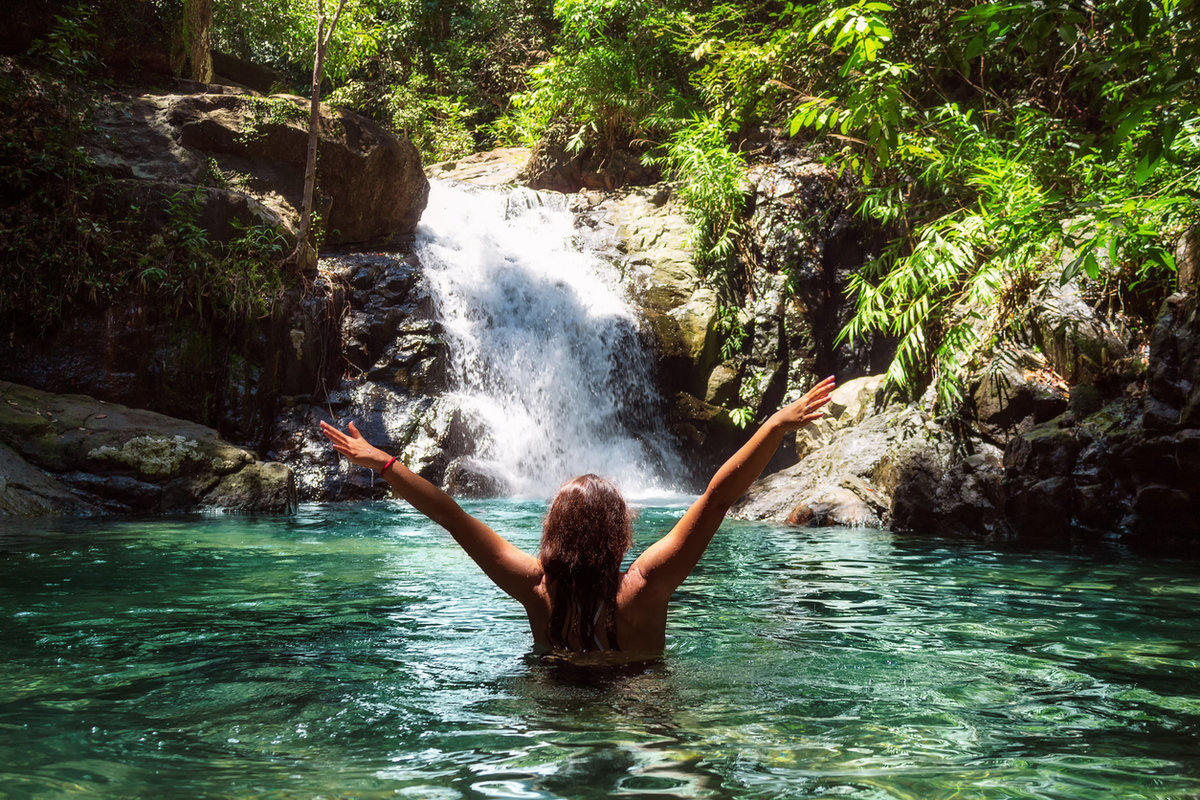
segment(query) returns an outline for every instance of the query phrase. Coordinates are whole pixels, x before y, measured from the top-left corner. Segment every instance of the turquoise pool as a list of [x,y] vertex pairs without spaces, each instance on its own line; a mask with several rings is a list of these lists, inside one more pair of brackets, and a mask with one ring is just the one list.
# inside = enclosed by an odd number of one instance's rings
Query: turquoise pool
[[[149,520],[0,524],[0,798],[521,798],[690,797],[733,798],[1200,798],[1200,564],[1120,553],[1007,552],[969,543],[854,529],[795,529],[729,521],[674,603],[664,661],[613,671],[568,669],[533,658],[525,618],[439,530],[399,504],[305,506],[294,518],[197,517]],[[536,547],[543,504],[495,500],[470,507],[524,547]],[[676,507],[649,507],[638,518],[636,548],[644,547],[682,512]]]

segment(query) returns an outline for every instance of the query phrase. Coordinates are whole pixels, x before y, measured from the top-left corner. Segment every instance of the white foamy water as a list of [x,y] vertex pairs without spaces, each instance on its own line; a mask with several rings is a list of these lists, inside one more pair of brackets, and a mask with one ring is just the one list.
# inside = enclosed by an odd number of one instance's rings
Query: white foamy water
[[456,388],[450,397],[480,432],[474,457],[505,480],[515,495],[545,497],[571,476],[593,471],[611,478],[631,497],[671,494],[682,471],[662,424],[650,358],[638,336],[639,321],[614,266],[576,246],[572,216],[559,196],[524,190],[468,189],[431,180],[430,200],[417,233],[417,250],[449,342]]

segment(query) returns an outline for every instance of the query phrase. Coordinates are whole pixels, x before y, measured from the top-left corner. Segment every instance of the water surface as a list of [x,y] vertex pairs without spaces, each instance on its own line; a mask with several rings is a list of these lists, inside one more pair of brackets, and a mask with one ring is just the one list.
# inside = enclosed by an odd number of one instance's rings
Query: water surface
[[[613,673],[566,669],[534,659],[523,611],[494,588],[447,536],[401,504],[305,506],[295,518],[195,517],[141,521],[0,523],[0,798],[363,798],[844,797],[867,798],[1200,798],[1200,569],[1194,563],[1103,553],[1003,552],[974,544],[853,529],[807,530],[729,521],[673,604],[665,660]],[[543,504],[498,500],[470,507],[527,550],[536,547]],[[637,550],[662,533],[682,509],[644,508],[637,526]]]

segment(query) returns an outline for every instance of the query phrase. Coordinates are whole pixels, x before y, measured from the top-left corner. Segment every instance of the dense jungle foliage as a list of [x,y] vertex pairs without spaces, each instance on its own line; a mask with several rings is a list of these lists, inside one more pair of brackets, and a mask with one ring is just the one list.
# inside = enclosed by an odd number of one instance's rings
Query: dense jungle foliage
[[[902,391],[936,383],[942,404],[955,405],[974,358],[1021,322],[1013,313],[1039,282],[1081,277],[1095,301],[1123,314],[1131,326],[1145,325],[1174,282],[1174,245],[1181,231],[1200,218],[1200,45],[1195,0],[1022,0],[969,4],[828,0],[814,2],[655,0],[347,0],[326,67],[325,100],[357,108],[412,138],[428,163],[498,144],[554,141],[573,153],[632,150],[673,180],[695,219],[699,265],[730,306],[746,299],[743,238],[746,201],[742,169],[756,155],[744,144],[765,128],[809,142],[861,190],[860,213],[882,225],[891,242],[852,282],[856,316],[841,334],[852,339],[883,333],[900,342],[889,376]],[[213,0],[213,46],[274,67],[292,92],[306,85],[311,66],[317,0]],[[76,174],[69,140],[59,151],[67,176]]]
[[[1193,0],[1019,0],[968,5],[831,0],[810,3],[733,0],[713,4],[683,0],[476,0],[357,0],[340,38],[330,97],[382,117],[414,137],[430,160],[498,143],[556,140],[574,152],[632,147],[676,181],[695,218],[700,266],[733,304],[749,289],[736,265],[744,204],[742,141],[757,128],[773,125],[789,136],[822,141],[828,158],[862,186],[861,213],[885,225],[892,242],[852,283],[857,314],[842,335],[851,339],[881,332],[900,342],[889,376],[894,386],[910,390],[935,379],[942,404],[954,405],[973,357],[1021,321],[1011,313],[1041,280],[1082,275],[1095,301],[1122,313],[1131,326],[1145,325],[1174,282],[1174,245],[1180,232],[1200,218],[1200,103],[1198,17]],[[249,56],[303,66],[312,14],[302,3],[279,2],[278,13],[262,13],[263,3],[217,0],[218,42]]]

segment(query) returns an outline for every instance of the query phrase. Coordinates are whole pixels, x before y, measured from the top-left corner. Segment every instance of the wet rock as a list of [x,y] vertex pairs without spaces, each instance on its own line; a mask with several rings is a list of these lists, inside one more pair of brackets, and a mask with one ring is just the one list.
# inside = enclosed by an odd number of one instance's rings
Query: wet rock
[[474,445],[480,434],[460,408],[451,399],[443,397],[427,402],[409,418],[400,457],[409,468],[437,485],[445,485],[449,466],[462,456],[473,455]]
[[1071,387],[1068,402],[1068,409],[1075,418],[1084,418],[1100,411],[1104,405],[1104,395],[1095,387],[1088,384],[1081,384]]
[[69,486],[50,474],[28,463],[16,451],[0,442],[0,516],[37,516],[51,514],[84,515],[102,513],[102,508],[96,504],[85,500],[70,490]]
[[201,508],[285,512],[295,509],[296,493],[288,467],[256,461],[253,455],[221,440],[212,429],[148,411],[129,408],[78,395],[58,395],[7,382],[0,382],[0,438],[14,461],[6,466],[3,506],[10,513],[90,513],[97,510],[155,512]]
[[1068,537],[1072,531],[1073,509],[1073,484],[1068,476],[1047,478],[1025,485],[1020,492],[1009,492],[1006,508],[1007,516],[1022,537],[1040,540],[1055,540]]
[[939,459],[937,452],[919,455],[904,464],[896,489],[893,493],[890,514],[890,527],[900,531],[922,530],[946,534],[983,536],[989,538],[1006,538],[1011,532],[1003,516],[1005,498],[1002,483],[1003,470],[1001,454],[998,448],[987,444],[975,443],[979,451],[965,458],[954,456]]
[[503,496],[509,488],[507,482],[484,464],[472,458],[459,458],[451,462],[446,471],[445,485],[447,492],[456,497],[481,499]]
[[271,435],[270,451],[294,467],[299,497],[305,500],[343,500],[385,497],[388,487],[377,475],[339,460],[319,431],[318,422],[325,420],[341,427],[353,420],[366,438],[400,457],[410,469],[442,486],[449,462],[473,452],[473,440],[461,417],[449,413],[450,404],[435,403],[434,398],[448,386],[449,355],[416,259],[396,253],[344,253],[323,259],[322,269],[336,285],[344,286],[347,304],[340,321],[346,372],[326,384],[326,392],[295,396],[293,404],[280,413]]
[[794,507],[785,520],[786,524],[813,527],[836,526],[861,527],[881,527],[881,521],[870,505],[854,492],[846,488],[836,487],[825,491],[811,498],[803,500]]
[[643,313],[655,343],[656,359],[665,390],[703,395],[708,372],[716,362],[718,343],[713,327],[718,302],[711,289],[704,287],[692,260],[691,225],[683,209],[664,186],[616,192],[594,204],[585,203],[576,209],[587,229],[586,239],[601,252],[610,252],[630,279],[637,304]]

